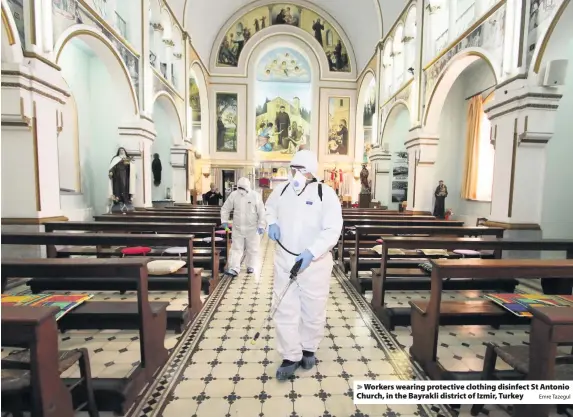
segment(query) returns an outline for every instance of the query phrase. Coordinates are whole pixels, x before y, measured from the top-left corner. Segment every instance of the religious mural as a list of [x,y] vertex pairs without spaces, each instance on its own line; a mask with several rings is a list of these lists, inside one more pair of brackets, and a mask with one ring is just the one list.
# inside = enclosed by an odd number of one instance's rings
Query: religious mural
[[289,161],[294,153],[300,149],[310,147],[311,113],[311,70],[307,60],[298,52],[290,48],[278,48],[267,53],[259,62],[257,69],[257,78],[255,103],[256,107],[256,159],[264,161]]
[[276,4],[259,7],[247,13],[233,24],[226,34],[221,43],[217,58],[217,66],[224,67],[236,67],[241,53],[245,45],[253,35],[269,26],[284,24],[299,27],[314,37],[322,47],[329,63],[330,71],[343,72],[351,72],[351,67],[346,47],[339,34],[330,23],[313,11],[297,5],[286,4]]
[[329,123],[328,144],[327,153],[331,155],[348,155],[349,145],[349,136],[350,104],[350,97],[330,97],[328,111]]
[[237,152],[237,138],[238,116],[238,95],[235,93],[216,93],[216,114],[217,118],[216,123],[216,152]]
[[562,4],[564,0],[530,0],[530,8],[529,23],[527,37],[527,46],[526,69],[531,64],[537,43],[540,40],[540,36],[544,33],[551,21],[550,19]]
[[393,169],[392,172],[392,203],[400,203],[407,200],[408,178],[408,152],[403,151],[401,152],[395,152],[392,156]]
[[19,36],[21,43],[24,49],[26,44],[25,35],[25,21],[23,13],[23,0],[8,0],[8,3],[13,16],[14,20]]
[[201,105],[199,91],[197,83],[194,77],[189,77],[189,101],[192,112],[192,123],[201,122]]
[[[108,39],[113,45],[127,68],[130,77],[133,84],[136,96],[139,98],[139,57],[127,47],[125,40],[117,38],[114,34],[104,27],[100,20],[87,8],[80,2],[76,0],[52,0],[53,39],[55,44],[63,32],[74,25],[79,24],[83,24],[88,25],[95,29]],[[101,18],[105,19],[105,2],[102,0],[91,0],[88,4],[98,13],[103,13]]]
[[501,71],[503,63],[503,44],[505,25],[506,6],[505,3],[488,17],[486,21],[476,28],[448,51],[428,68],[424,71],[425,81],[425,103],[427,104],[437,82],[439,76],[453,57],[463,50],[469,48],[481,48],[488,52],[496,61],[491,63],[498,66],[495,71]]

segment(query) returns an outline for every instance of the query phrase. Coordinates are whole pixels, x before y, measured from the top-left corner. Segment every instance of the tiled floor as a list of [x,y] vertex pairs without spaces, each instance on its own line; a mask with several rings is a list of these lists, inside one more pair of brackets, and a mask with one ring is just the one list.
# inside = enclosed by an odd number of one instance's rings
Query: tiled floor
[[274,245],[265,240],[262,246],[264,258],[260,282],[243,274],[238,278],[222,285],[227,287],[203,334],[195,342],[174,351],[181,360],[181,365],[166,367],[140,405],[130,416],[136,417],[225,416],[263,417],[330,416],[344,417],[421,416],[437,416],[437,412],[428,407],[413,405],[390,406],[378,405],[354,406],[351,387],[354,379],[372,379],[387,380],[421,378],[404,353],[390,337],[381,338],[372,333],[373,319],[362,298],[362,305],[353,303],[344,282],[333,277],[328,308],[327,333],[317,353],[319,361],[315,369],[308,371],[298,370],[295,380],[281,383],[274,378],[276,368],[282,360],[275,349],[275,332],[272,322],[265,327],[257,344],[253,346],[249,340],[265,321],[271,304]]
[[[281,360],[275,349],[273,322],[265,323],[272,299],[272,276],[274,245],[265,239],[261,247],[262,273],[259,281],[242,273],[236,280],[223,280],[196,321],[182,335],[168,334],[165,346],[171,350],[170,359],[127,417],[194,417],[213,416],[232,417],[372,417],[453,416],[458,414],[447,407],[410,405],[360,405],[358,409],[352,402],[352,382],[357,379],[408,380],[425,378],[417,366],[413,365],[407,352],[412,342],[411,328],[398,328],[390,333],[383,328],[367,306],[370,294],[360,297],[339,270],[334,270],[328,307],[326,335],[317,354],[319,361],[315,369],[308,371],[298,370],[295,380],[279,383],[274,377],[276,369]],[[486,341],[510,344],[528,343],[528,327],[505,326],[498,330],[483,326],[447,326],[440,328],[440,344],[438,356],[448,369],[458,371],[481,370]],[[71,331],[61,336],[62,349],[81,345],[89,348],[93,372],[96,377],[127,375],[139,359],[137,332],[109,331]],[[390,306],[406,306],[409,300],[429,297],[428,292],[387,292]],[[186,293],[154,293],[152,299],[170,301],[173,309],[182,308],[186,302]],[[446,292],[444,299],[474,299],[479,297],[479,292]],[[489,406],[487,412],[490,417],[509,416],[501,407]],[[96,298],[107,299],[130,298],[130,294],[97,293]],[[259,341],[253,346],[249,340],[264,325]],[[469,406],[464,406],[458,416],[469,416]],[[507,367],[499,360],[499,368]]]

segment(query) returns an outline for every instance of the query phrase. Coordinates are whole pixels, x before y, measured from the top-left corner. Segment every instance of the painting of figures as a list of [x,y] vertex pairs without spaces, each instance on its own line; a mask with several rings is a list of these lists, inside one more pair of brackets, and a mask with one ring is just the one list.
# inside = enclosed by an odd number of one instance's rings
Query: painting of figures
[[238,115],[238,97],[236,93],[216,93],[216,109],[217,113],[216,128],[216,152],[237,152],[237,137]]
[[244,46],[254,34],[270,26],[269,7],[265,6],[256,9],[247,13],[242,18],[235,22],[231,28],[226,34],[222,41],[217,59],[217,66],[237,67],[239,58]]
[[189,79],[189,101],[192,112],[192,121],[193,123],[201,121],[201,105],[198,86],[195,78],[191,77]]
[[271,6],[271,19],[272,25],[282,24],[286,24],[298,27],[300,22],[301,7],[299,6],[287,4],[279,4]]
[[300,28],[312,35],[323,48],[328,60],[330,71],[343,72],[351,72],[350,62],[346,48],[342,39],[337,31],[333,28],[331,24],[324,19],[315,12],[307,9],[303,9],[301,19]]
[[307,60],[301,53],[289,48],[278,48],[267,53],[259,62],[257,69],[256,100],[256,156],[259,161],[289,161],[295,152],[309,146],[311,122],[311,85],[310,68]]
[[339,33],[328,21],[312,10],[297,5],[285,3],[262,6],[250,11],[234,23],[222,39],[217,56],[217,67],[237,67],[241,53],[246,44],[254,34],[274,25],[289,25],[301,28],[313,36],[323,49],[329,63],[330,71],[341,72],[351,72],[350,60],[345,45]]
[[348,155],[349,137],[350,102],[350,97],[329,97],[329,133],[327,154]]
[[392,159],[393,168],[392,171],[392,202],[397,203],[403,202],[407,199],[408,179],[408,151],[393,152]]

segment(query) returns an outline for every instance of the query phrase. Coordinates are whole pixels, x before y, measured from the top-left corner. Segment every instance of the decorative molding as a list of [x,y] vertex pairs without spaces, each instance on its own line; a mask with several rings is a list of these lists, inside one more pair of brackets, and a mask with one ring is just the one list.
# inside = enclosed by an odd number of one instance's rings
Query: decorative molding
[[531,132],[525,131],[518,135],[518,147],[522,144],[539,145],[543,145],[547,144],[553,135],[553,133],[543,132]]
[[163,43],[167,46],[170,47],[174,47],[175,45],[174,41],[170,39],[163,39]]
[[161,23],[150,23],[150,24],[154,30],[155,31],[164,31],[164,28]]
[[50,216],[52,217],[32,218],[1,218],[1,225],[38,225],[46,223],[53,222],[68,221],[69,219],[64,216]]
[[183,56],[182,53],[173,53],[173,55],[176,60],[180,60],[182,57]]

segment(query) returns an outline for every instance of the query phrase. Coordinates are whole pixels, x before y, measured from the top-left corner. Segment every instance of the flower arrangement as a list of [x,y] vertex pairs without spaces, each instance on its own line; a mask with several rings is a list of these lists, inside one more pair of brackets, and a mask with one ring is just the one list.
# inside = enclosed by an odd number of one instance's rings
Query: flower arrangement
[[454,213],[453,213],[452,209],[447,209],[445,212],[445,219],[448,220],[452,217]]

